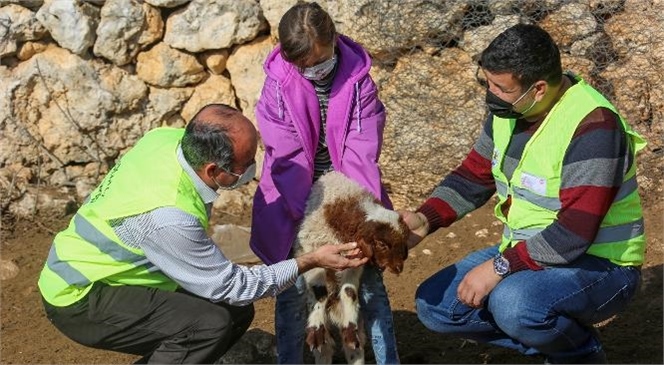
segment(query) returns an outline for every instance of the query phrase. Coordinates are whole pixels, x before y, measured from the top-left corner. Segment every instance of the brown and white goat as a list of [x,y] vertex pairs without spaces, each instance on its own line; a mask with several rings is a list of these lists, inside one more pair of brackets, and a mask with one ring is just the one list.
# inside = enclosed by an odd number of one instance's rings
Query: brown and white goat
[[[408,254],[407,241],[409,229],[397,212],[385,208],[374,196],[359,185],[338,172],[330,172],[319,179],[313,186],[307,202],[304,219],[299,230],[294,247],[295,256],[310,252],[325,244],[334,243],[357,242],[364,255],[370,259],[370,264],[399,275]],[[331,363],[334,350],[334,342],[329,329],[338,328],[346,359],[349,364],[363,364],[366,335],[360,314],[359,294],[360,280],[364,267],[359,267],[337,272],[333,270],[318,268],[304,274],[308,290],[309,312],[306,341],[313,352],[317,363]]]

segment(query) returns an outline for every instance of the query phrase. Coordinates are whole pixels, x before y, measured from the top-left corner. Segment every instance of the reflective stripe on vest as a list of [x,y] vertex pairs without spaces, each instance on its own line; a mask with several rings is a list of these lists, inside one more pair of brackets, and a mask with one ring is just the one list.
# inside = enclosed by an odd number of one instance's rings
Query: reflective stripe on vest
[[[615,108],[600,94],[578,77],[578,82],[565,92],[527,143],[509,182],[501,169],[516,120],[493,117],[493,137],[495,147],[492,160],[492,169],[499,201],[494,211],[496,215],[505,225],[500,251],[518,242],[528,239],[541,232],[557,219],[557,214],[561,207],[559,195],[562,170],[561,162],[579,123],[591,112],[600,107],[606,108],[618,114]],[[637,265],[643,262],[645,246],[642,211],[637,190],[636,171],[636,161],[632,163],[614,200],[603,220],[588,253],[608,259],[620,265]],[[645,142],[620,116],[620,122],[625,132],[632,157],[645,146]],[[503,213],[505,204],[509,204],[507,217]]]
[[[120,262],[131,263],[135,266],[143,266],[149,271],[154,266],[145,256],[136,254],[119,245],[108,238],[80,215],[76,213],[74,220],[76,228],[75,231],[82,239],[91,244],[103,253],[108,255],[116,261]],[[58,274],[68,285],[82,286],[86,286],[90,284],[90,280],[86,277],[78,270],[65,261],[60,260],[55,249],[55,245],[52,245],[47,260],[47,264],[50,269]]]
[[[644,222],[642,218],[637,221],[628,223],[622,225],[605,227],[600,228],[593,243],[595,244],[610,243],[620,241],[626,241],[637,237],[644,234]],[[504,238],[516,241],[526,240],[534,236],[544,230],[544,228],[524,229],[511,230],[506,224],[503,230],[503,236]]]

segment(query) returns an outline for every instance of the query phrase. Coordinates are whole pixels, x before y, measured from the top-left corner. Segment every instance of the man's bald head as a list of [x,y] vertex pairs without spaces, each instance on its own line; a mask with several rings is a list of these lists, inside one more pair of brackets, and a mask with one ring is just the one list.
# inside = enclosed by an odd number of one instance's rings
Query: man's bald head
[[249,161],[253,161],[257,147],[257,132],[252,123],[237,110],[225,104],[211,104],[202,108],[192,119],[187,126],[182,141],[182,148],[185,159],[196,171],[208,163],[212,163],[230,171],[237,165],[244,165]]

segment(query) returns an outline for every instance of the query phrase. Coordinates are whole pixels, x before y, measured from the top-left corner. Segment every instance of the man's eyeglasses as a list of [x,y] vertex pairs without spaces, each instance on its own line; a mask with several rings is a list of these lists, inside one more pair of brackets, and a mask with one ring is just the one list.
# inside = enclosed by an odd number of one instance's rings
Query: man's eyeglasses
[[218,184],[219,188],[226,190],[232,190],[237,188],[248,183],[255,177],[256,171],[256,164],[254,161],[242,174],[238,174],[231,171],[219,165],[217,165],[220,169],[229,174],[233,176],[238,178],[235,183],[229,186],[222,186]]

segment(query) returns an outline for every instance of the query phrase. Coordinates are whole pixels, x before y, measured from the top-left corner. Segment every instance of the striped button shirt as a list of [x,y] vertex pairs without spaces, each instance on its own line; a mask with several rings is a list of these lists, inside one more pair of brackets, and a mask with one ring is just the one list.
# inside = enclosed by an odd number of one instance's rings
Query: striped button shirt
[[[234,305],[245,305],[264,297],[275,296],[295,283],[298,273],[296,261],[292,259],[271,265],[241,266],[228,260],[207,233],[196,217],[174,207],[161,207],[145,213],[115,221],[111,223],[117,235],[128,245],[143,250],[148,260],[187,291],[215,302],[221,301]],[[209,216],[213,202],[219,195],[205,184],[186,161],[179,147],[176,155],[185,172],[193,179],[195,188],[205,203]]]

